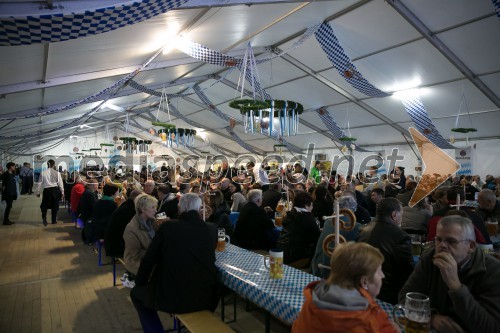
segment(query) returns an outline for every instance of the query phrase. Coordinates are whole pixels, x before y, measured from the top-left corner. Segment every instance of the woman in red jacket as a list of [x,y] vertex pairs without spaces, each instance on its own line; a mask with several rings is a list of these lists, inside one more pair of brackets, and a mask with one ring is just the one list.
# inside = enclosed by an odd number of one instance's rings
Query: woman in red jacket
[[78,207],[80,199],[83,194],[85,190],[85,186],[84,181],[79,175],[76,175],[76,183],[71,190],[70,199],[70,206],[71,212],[72,222],[74,222],[76,227],[78,213]]
[[358,243],[351,242],[337,246],[331,261],[331,272],[328,280],[311,282],[304,290],[305,302],[297,319],[293,324],[292,333],[311,332],[319,333],[324,332],[349,332],[353,333],[370,332],[392,333],[401,331],[389,319],[387,314],[377,304],[374,299],[379,293],[384,275],[381,268],[384,258],[378,249],[366,243]]

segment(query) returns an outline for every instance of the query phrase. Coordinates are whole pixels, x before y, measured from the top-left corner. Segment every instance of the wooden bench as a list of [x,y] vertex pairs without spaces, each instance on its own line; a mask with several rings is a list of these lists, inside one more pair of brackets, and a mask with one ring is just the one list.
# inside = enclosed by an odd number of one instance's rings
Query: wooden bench
[[[216,316],[211,312],[206,310],[196,312],[183,314],[179,314],[175,315],[177,320],[181,323],[192,333],[228,333],[235,332],[233,329],[223,322]],[[178,330],[180,331],[182,325],[178,325]]]

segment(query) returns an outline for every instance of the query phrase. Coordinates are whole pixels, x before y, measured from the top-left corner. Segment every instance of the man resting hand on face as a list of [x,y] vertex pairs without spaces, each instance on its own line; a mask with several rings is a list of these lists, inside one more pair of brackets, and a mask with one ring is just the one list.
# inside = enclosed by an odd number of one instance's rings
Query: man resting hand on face
[[474,228],[470,219],[456,215],[445,217],[439,221],[435,241],[435,246],[422,254],[420,261],[399,294],[401,304],[407,292],[418,292],[429,296],[433,313],[430,325],[438,332],[500,332],[500,261],[489,255],[484,253],[476,246]]

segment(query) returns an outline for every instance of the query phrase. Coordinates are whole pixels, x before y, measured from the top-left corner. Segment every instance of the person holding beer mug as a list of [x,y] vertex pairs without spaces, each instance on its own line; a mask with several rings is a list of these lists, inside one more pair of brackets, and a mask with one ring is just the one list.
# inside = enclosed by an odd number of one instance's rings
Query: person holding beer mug
[[417,266],[399,293],[399,302],[404,305],[408,293],[418,293],[426,295],[430,298],[430,307],[433,311],[430,322],[432,328],[439,332],[500,332],[500,261],[489,255],[482,252],[476,245],[474,227],[470,219],[457,215],[443,217],[438,223],[433,247],[423,253]]
[[293,203],[293,209],[287,212],[283,220],[283,226],[276,246],[284,250],[284,263],[289,264],[302,259],[311,259],[314,253],[318,239],[320,235],[320,231],[319,226],[312,213],[313,205],[313,200],[310,193],[301,191],[295,195]]
[[382,264],[385,258],[378,249],[366,243],[349,242],[338,245],[332,256],[330,265],[331,269],[330,274],[327,280],[311,282],[304,290],[305,301],[299,314],[292,327],[292,333],[313,332],[317,333],[338,332],[372,332],[391,333],[400,331],[394,323],[389,320],[387,313],[383,311],[374,300],[380,291],[384,275],[382,271]]

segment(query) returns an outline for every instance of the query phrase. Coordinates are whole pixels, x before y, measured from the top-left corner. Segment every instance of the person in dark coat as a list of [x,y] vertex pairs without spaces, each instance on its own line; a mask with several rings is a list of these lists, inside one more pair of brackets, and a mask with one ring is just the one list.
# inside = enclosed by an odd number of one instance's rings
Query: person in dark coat
[[93,215],[94,208],[98,200],[98,196],[97,192],[98,188],[98,183],[96,179],[87,180],[86,188],[80,199],[78,207],[78,213],[80,218],[83,222],[84,226],[82,230],[82,239],[85,244],[90,244],[92,236],[90,235],[91,227],[87,228],[92,222],[91,220]]
[[404,192],[406,188],[406,183],[405,168],[401,166],[396,166],[390,173],[390,183],[395,185],[398,190],[399,191],[404,193]]
[[414,193],[417,186],[417,182],[409,180],[406,184],[405,190],[396,195],[396,199],[397,199],[401,202],[403,207],[409,206],[409,202]]
[[174,192],[172,194],[172,188],[169,183],[165,183],[158,186],[158,197],[159,199],[158,204],[158,208],[157,213],[164,212],[170,219],[174,219],[178,217],[178,206],[179,200]]
[[104,242],[106,254],[108,256],[116,258],[123,258],[125,243],[123,238],[123,234],[127,225],[136,213],[134,202],[135,198],[143,192],[139,190],[133,190],[127,200],[114,211],[111,216],[111,220],[105,233]]
[[91,233],[92,237],[88,241],[93,242],[104,238],[106,230],[111,220],[112,213],[116,210],[117,206],[114,199],[119,192],[119,190],[117,186],[111,183],[104,185],[102,198],[98,200],[94,208],[90,226],[92,230]]
[[313,203],[311,195],[307,192],[299,192],[294,198],[292,210],[288,211],[283,220],[283,227],[278,240],[277,247],[283,249],[284,253],[284,263],[289,264],[301,259],[311,259],[314,253],[317,242],[320,234],[320,230],[315,218],[312,213]]
[[4,214],[3,225],[11,225],[15,223],[15,222],[10,221],[9,217],[10,213],[13,203],[13,201],[17,199],[17,190],[16,186],[17,186],[15,179],[15,163],[9,161],[6,165],[6,171],[2,175],[2,201],[6,201],[6,208]]
[[98,184],[97,180],[93,179],[87,180],[86,188],[80,199],[78,207],[78,212],[82,221],[85,223],[92,218],[93,214],[94,207],[98,200],[97,192],[98,188]]
[[333,215],[334,209],[334,201],[332,195],[328,191],[327,187],[324,185],[320,185],[314,190],[313,199],[314,197],[312,214],[317,218],[320,223],[320,228],[323,228],[325,222],[323,218],[325,216],[329,216]]
[[215,263],[215,250],[217,242],[217,229],[213,224],[204,222],[201,218],[199,212],[202,202],[198,195],[193,193],[188,193],[181,197],[179,205],[179,220],[173,220],[162,224],[149,246],[146,253],[142,259],[135,281],[135,286],[131,292],[131,299],[138,313],[144,332],[163,332],[164,330],[157,311],[180,314],[206,310],[212,311],[217,307],[219,295],[219,288]]
[[276,182],[269,185],[269,190],[268,190],[263,193],[262,200],[262,207],[269,207],[274,211],[276,211],[277,206],[282,197],[281,190],[281,184],[280,182]]
[[342,192],[342,195],[341,200],[347,200],[347,198],[351,198],[350,203],[346,203],[345,206],[352,210],[355,214],[357,222],[361,224],[367,224],[371,222],[371,219],[370,214],[367,209],[366,209],[357,202],[357,198],[355,192],[350,190],[345,190],[347,191]]
[[228,178],[223,178],[220,183],[220,190],[223,195],[223,198],[227,205],[230,207],[232,206],[232,193],[230,189],[231,180]]
[[251,189],[247,196],[248,202],[241,210],[234,232],[233,243],[245,249],[258,250],[268,250],[274,246],[279,234],[274,231],[274,225],[269,214],[273,214],[272,209],[268,207],[262,208],[262,190],[258,189]]
[[400,202],[394,198],[386,198],[381,201],[377,207],[377,213],[374,222],[370,223],[360,234],[358,240],[369,244],[379,249],[382,253],[384,257],[384,262],[382,266],[382,270],[385,276],[378,299],[393,304],[398,304],[398,293],[410,275],[413,271],[413,261],[411,240],[409,235],[401,229],[403,209]]
[[[452,208],[452,205],[456,205],[456,200],[458,194],[461,202],[460,210],[465,212],[468,216],[468,217],[472,222],[476,230],[480,233],[482,237],[478,237],[476,234],[476,241],[480,243],[492,244],[490,237],[485,224],[481,216],[470,208],[463,205],[465,197],[465,195],[463,187],[454,185],[449,187],[447,191],[447,199],[448,203],[446,207],[434,212],[431,218],[428,223],[428,239],[429,241],[433,240],[436,234],[437,223],[438,223],[440,219],[448,213],[448,211],[456,209],[456,206]],[[478,238],[482,238],[481,240]]]

